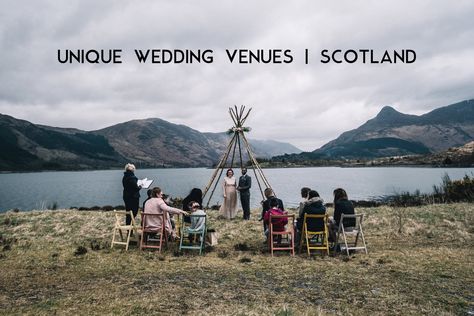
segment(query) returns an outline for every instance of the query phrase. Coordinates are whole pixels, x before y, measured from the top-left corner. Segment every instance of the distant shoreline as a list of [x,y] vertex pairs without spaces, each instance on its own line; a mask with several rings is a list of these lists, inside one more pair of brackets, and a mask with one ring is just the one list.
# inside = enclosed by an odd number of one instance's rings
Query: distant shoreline
[[[432,164],[434,165],[426,164],[377,164],[371,165],[355,163],[356,164],[338,164],[316,165],[301,165],[297,164],[293,165],[261,165],[261,169],[279,169],[302,168],[323,168],[327,167],[342,168],[376,168],[385,167],[396,168],[400,167],[405,168],[431,168],[435,169],[440,168],[448,168],[452,169],[459,168],[474,168],[474,164],[462,165],[446,165]],[[53,169],[31,170],[24,170],[0,171],[0,174],[14,174],[31,173],[54,172],[73,172],[96,171],[123,171],[123,168],[116,167],[118,168],[102,169]],[[161,169],[215,169],[215,167],[208,167],[202,166],[200,167],[137,167],[138,170]],[[240,166],[234,166],[231,168],[240,168]],[[247,166],[247,168],[251,168],[251,166]]]

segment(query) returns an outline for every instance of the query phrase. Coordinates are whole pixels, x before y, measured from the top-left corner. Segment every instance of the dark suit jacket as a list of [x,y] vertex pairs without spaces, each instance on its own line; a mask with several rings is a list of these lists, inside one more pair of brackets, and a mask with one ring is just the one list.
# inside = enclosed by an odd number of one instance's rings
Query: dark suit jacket
[[246,194],[250,193],[249,189],[251,188],[251,177],[246,174],[247,175],[240,176],[238,185],[240,188],[239,192],[242,194]]

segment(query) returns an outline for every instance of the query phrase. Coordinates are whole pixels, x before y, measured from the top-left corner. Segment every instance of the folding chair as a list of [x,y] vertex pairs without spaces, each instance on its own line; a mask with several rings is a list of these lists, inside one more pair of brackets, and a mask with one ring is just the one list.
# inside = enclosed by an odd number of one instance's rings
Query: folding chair
[[[144,248],[159,249],[159,253],[167,242],[168,236],[165,227],[165,222],[166,218],[165,214],[147,213],[142,213],[141,224],[142,222],[142,233],[140,243],[140,250],[143,250]],[[152,218],[158,222],[161,221],[161,227],[157,228],[154,226],[150,226],[149,222]]]
[[[125,250],[128,251],[130,239],[132,232],[136,233],[134,235],[138,246],[139,241],[139,237],[138,228],[134,219],[132,210],[128,212],[126,211],[120,211],[114,210],[115,224],[113,230],[113,236],[111,244],[112,249],[115,244],[122,245],[126,245]],[[128,213],[131,218],[131,224],[127,225],[123,223],[125,218]],[[118,232],[122,241],[116,241],[117,232]],[[126,239],[124,242],[124,231],[126,231]]]
[[[200,228],[196,229],[192,229],[190,223],[185,223],[183,215],[181,222],[181,230],[179,250],[186,249],[192,249],[199,250],[199,255],[204,251],[205,243],[205,239],[207,231],[207,215],[194,215],[190,214],[191,222],[195,219],[199,221],[199,219],[204,218],[204,224]],[[189,242],[185,242],[185,238],[189,238],[187,237],[191,237]]]
[[[337,246],[341,244],[341,250],[345,249],[348,256],[350,250],[364,250],[366,254],[368,253],[364,236],[362,228],[362,223],[364,214],[349,215],[347,214],[341,214],[340,224],[338,228],[334,250],[336,254]],[[360,236],[361,241],[362,239],[363,246],[357,246],[358,241]],[[356,221],[349,224],[347,221],[353,219]],[[343,243],[339,241],[341,234],[343,239]],[[349,236],[353,241],[347,241]],[[353,226],[347,226],[349,225],[355,225]]]
[[[310,257],[310,250],[321,250],[325,251],[329,256],[328,229],[328,214],[308,214],[304,214],[303,230],[301,235],[299,249],[300,254],[303,246],[306,245],[307,253]],[[317,229],[321,229],[320,226],[322,226],[322,230],[315,230]]]
[[[294,225],[295,215],[274,215],[270,214],[269,221],[269,233],[268,237],[269,247],[271,252],[272,258],[274,250],[290,250],[291,255],[294,256]],[[288,222],[284,231],[274,231],[272,219],[277,219],[280,218],[287,218]],[[282,241],[283,237],[287,240],[287,244],[283,244]],[[275,243],[274,237],[278,240]]]

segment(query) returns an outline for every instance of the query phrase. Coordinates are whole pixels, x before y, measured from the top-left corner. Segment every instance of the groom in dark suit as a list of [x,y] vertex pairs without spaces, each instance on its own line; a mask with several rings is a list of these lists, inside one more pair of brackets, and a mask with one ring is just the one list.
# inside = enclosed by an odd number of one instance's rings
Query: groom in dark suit
[[243,211],[243,219],[245,220],[249,220],[250,218],[250,195],[251,181],[251,177],[247,175],[247,170],[244,166],[241,170],[242,174],[239,179],[239,181],[237,189],[240,193],[240,198]]

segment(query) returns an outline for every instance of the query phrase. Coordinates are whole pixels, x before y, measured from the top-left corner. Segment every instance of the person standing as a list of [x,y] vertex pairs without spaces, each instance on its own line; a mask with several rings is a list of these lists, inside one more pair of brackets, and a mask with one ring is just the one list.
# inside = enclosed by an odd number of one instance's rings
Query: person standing
[[241,170],[242,174],[239,179],[239,181],[237,189],[240,193],[240,198],[243,211],[243,219],[245,220],[249,220],[250,218],[250,195],[251,181],[251,177],[247,174],[247,170],[244,166]]
[[123,188],[123,199],[125,204],[125,208],[127,212],[126,219],[126,225],[131,225],[131,218],[128,213],[131,209],[132,211],[134,219],[138,213],[140,193],[141,186],[137,185],[138,179],[134,174],[136,170],[136,166],[130,163],[125,164],[125,170],[124,175],[122,180]]
[[236,180],[232,169],[228,169],[224,178],[223,187],[223,195],[224,199],[223,203],[220,208],[220,211],[223,216],[228,219],[232,219],[235,218],[237,211],[237,201]]

